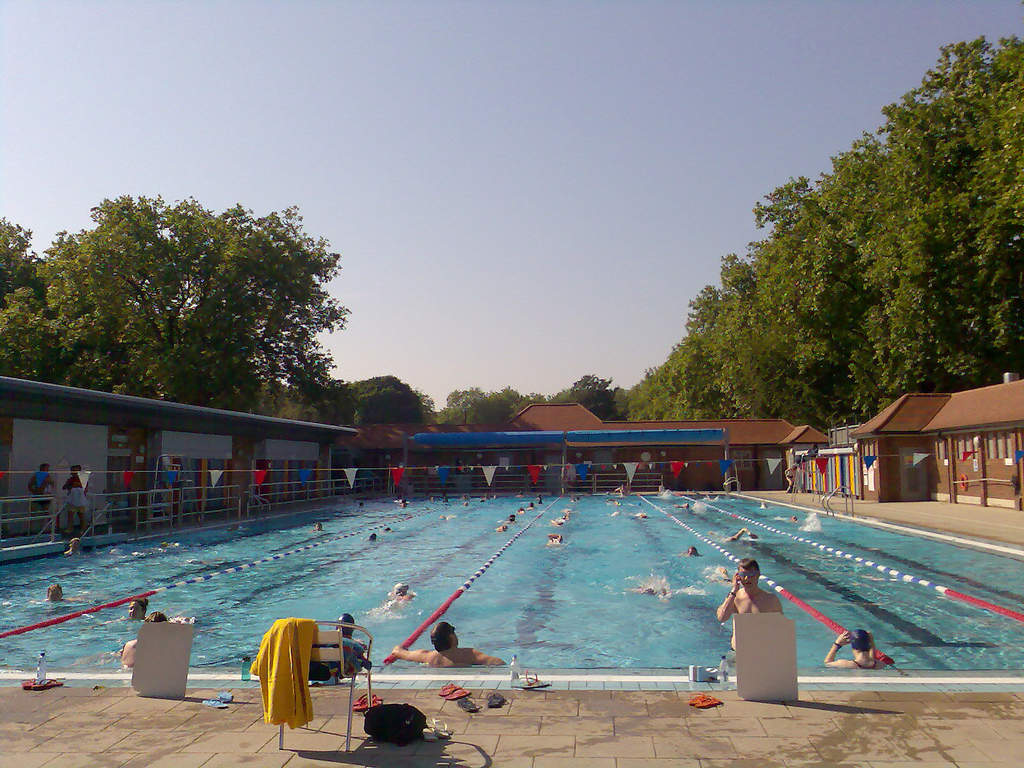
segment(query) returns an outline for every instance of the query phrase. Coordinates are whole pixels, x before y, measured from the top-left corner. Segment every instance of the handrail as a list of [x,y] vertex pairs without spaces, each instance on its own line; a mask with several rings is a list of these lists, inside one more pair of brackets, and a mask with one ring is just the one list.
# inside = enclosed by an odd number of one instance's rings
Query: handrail
[[726,478],[723,483],[723,491],[728,490],[730,483],[734,484],[737,491],[741,490],[738,476],[731,476]]
[[822,497],[821,502],[824,511],[828,514],[833,516],[837,513],[831,508],[831,501],[836,495],[840,495],[844,502],[844,514],[853,515],[853,496],[847,486],[837,486]]

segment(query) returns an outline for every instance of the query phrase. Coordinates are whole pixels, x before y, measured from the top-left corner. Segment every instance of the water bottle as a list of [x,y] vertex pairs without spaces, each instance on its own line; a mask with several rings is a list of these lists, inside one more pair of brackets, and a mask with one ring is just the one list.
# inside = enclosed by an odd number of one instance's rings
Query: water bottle
[[729,663],[726,656],[724,654],[721,658],[719,668],[719,682],[724,684],[729,682],[729,676],[730,672]]
[[510,665],[510,682],[514,684],[520,680],[521,672],[516,653],[512,657]]
[[249,656],[243,656],[241,667],[241,681],[251,681],[251,660]]
[[45,683],[47,674],[46,669],[45,651],[39,653],[37,665],[36,678],[35,680],[36,684],[41,685]]

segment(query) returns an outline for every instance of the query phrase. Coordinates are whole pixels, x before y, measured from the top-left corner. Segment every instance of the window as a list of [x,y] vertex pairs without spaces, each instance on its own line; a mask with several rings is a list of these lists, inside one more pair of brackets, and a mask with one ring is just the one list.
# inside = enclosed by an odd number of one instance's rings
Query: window
[[987,458],[997,458],[997,433],[989,432],[986,436],[986,450]]
[[940,438],[936,440],[936,455],[938,460],[944,460],[947,458],[946,453],[946,443],[944,439]]

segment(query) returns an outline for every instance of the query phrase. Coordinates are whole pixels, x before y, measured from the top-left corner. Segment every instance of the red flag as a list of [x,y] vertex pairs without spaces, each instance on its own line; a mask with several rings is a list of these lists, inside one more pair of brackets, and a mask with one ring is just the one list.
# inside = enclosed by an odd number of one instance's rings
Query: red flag
[[685,463],[681,461],[671,461],[670,464],[672,474],[674,478],[678,478],[679,474],[684,467]]
[[541,470],[541,465],[536,465],[532,464],[527,466],[527,468],[531,481],[531,483],[536,484]]
[[823,457],[815,458],[815,463],[819,471],[822,475],[826,475],[828,464],[828,459]]
[[392,467],[390,470],[394,486],[398,486],[399,485],[405,469],[405,468],[400,466],[398,467]]
[[0,471],[0,479],[4,478],[3,477],[6,473],[4,471]]
[[123,483],[126,488],[129,487],[134,476],[135,472],[130,470],[128,471],[124,471],[122,474]]
[[254,481],[256,485],[262,485],[267,475],[268,470],[264,469],[258,469],[253,471]]
[[963,451],[961,461],[965,461],[969,458],[973,456],[976,452],[972,450],[969,451]]

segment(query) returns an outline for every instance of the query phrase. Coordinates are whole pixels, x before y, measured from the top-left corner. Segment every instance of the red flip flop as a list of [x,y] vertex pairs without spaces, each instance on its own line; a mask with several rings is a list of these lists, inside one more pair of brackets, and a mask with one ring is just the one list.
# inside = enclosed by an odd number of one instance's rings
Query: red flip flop
[[451,701],[460,699],[471,695],[470,692],[459,686],[454,684],[447,684],[440,689],[439,694],[442,698]]
[[23,690],[32,691],[36,691],[47,690],[51,688],[63,686],[65,684],[61,681],[48,679],[42,683],[38,683],[33,680],[22,681],[21,686]]
[[375,693],[372,698],[372,704],[367,701],[367,694],[362,694],[356,700],[353,705],[353,712],[361,713],[367,711],[372,706],[378,706],[382,704],[382,700]]
[[689,702],[690,706],[701,709],[713,708],[713,707],[722,705],[723,702],[714,697],[703,694],[697,694],[691,698]]

